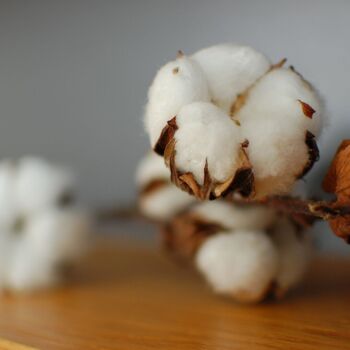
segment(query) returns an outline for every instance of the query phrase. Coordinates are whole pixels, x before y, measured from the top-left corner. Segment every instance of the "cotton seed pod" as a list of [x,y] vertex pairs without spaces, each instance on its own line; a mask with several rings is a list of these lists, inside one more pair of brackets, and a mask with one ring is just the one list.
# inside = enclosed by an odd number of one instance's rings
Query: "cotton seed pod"
[[175,256],[187,259],[193,259],[198,269],[216,292],[228,295],[241,302],[258,302],[271,294],[281,297],[290,289],[296,286],[302,277],[307,265],[310,249],[310,242],[299,227],[286,218],[264,207],[249,205],[240,206],[220,200],[207,202],[196,204],[185,212],[176,216],[163,227],[162,234],[165,247]]
[[163,158],[154,153],[149,153],[141,160],[136,173],[136,181],[139,191],[138,205],[141,212],[145,217],[158,221],[164,221],[186,208],[190,204],[195,201],[194,197],[180,190],[170,182],[170,174],[169,169],[165,166]]
[[36,157],[25,157],[16,162],[7,160],[0,163],[0,282],[0,289],[20,291],[29,291],[41,288],[48,288],[62,279],[61,267],[73,264],[87,246],[90,223],[89,215],[84,211],[75,207],[69,199],[73,189],[72,175],[67,170]]
[[[190,57],[182,56],[180,60],[191,62],[197,68],[190,71],[184,88],[179,82],[180,67],[174,70],[177,61],[165,65],[159,72],[150,88],[148,103],[146,107],[145,121],[153,149],[164,157],[171,171],[171,179],[177,186],[201,199],[216,198],[237,192],[246,197],[256,198],[290,192],[295,182],[307,173],[318,158],[316,139],[322,127],[322,103],[316,91],[294,68],[282,68],[285,60],[273,65],[260,53],[249,47],[230,44],[224,44],[201,50]],[[162,87],[176,96],[187,96],[187,100],[176,97],[169,102],[168,95],[161,97],[153,91],[163,91]],[[193,93],[196,85],[198,89],[197,94]]]

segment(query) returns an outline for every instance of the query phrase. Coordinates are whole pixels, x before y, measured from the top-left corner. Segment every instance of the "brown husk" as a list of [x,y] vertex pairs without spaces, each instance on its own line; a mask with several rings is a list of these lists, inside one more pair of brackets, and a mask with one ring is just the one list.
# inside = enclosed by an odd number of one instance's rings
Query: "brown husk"
[[162,156],[164,155],[164,153],[165,149],[168,144],[173,138],[175,133],[178,128],[176,121],[176,116],[169,120],[166,125],[163,129],[159,138],[154,147],[154,151],[158,154]]
[[315,162],[319,160],[319,150],[316,142],[315,137],[310,131],[306,131],[305,138],[305,143],[308,149],[308,160],[306,164],[301,173],[296,177],[299,179],[303,177],[310,171],[313,166]]
[[163,225],[161,230],[161,234],[164,247],[169,251],[182,258],[192,258],[201,244],[210,236],[220,231],[225,231],[224,227],[218,223],[212,222],[207,220],[195,213],[188,212],[178,215],[169,222]]

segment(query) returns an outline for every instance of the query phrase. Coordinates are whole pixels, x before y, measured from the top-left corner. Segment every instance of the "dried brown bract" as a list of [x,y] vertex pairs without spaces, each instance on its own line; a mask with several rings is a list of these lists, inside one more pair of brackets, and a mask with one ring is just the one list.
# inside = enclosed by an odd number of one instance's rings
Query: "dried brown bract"
[[208,220],[195,213],[188,212],[183,214],[182,214],[175,217],[169,222],[163,226],[161,232],[163,244],[167,250],[178,256],[185,258],[192,258],[202,243],[210,236],[220,231],[224,231],[225,229],[222,225]]
[[[323,187],[325,191],[332,193],[336,195],[336,200],[334,204],[335,208],[339,207],[350,206],[350,140],[344,140],[339,147],[326,176],[323,182]],[[348,213],[329,220],[329,223],[334,233],[338,236],[343,238],[349,242],[350,240],[350,213]]]

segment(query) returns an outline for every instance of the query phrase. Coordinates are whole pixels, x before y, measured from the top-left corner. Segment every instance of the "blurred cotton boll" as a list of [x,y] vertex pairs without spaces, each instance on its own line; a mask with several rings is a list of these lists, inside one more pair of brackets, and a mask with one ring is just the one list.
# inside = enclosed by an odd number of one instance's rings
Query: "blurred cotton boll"
[[157,221],[165,221],[171,218],[171,217],[184,210],[190,205],[195,202],[195,198],[177,188],[170,180],[170,171],[166,166],[162,157],[152,152],[144,156],[139,165],[136,174],[136,181],[139,191],[138,205],[141,213],[147,218]]
[[72,265],[87,247],[91,221],[87,212],[75,206],[73,202],[73,174],[66,169],[36,157],[25,157],[17,161],[5,160],[0,163],[0,289],[27,291],[49,287],[61,281],[61,268]]

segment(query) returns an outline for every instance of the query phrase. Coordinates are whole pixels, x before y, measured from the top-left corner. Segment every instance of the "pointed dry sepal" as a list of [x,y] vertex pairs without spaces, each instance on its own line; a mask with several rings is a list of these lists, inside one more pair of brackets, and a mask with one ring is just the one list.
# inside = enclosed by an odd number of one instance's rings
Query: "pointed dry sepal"
[[203,183],[199,184],[196,180],[194,175],[190,172],[182,173],[177,169],[175,160],[176,154],[175,146],[176,142],[175,139],[171,139],[164,150],[164,158],[167,165],[170,169],[171,175],[171,181],[178,187],[200,200],[215,199],[215,198],[224,197],[235,192],[240,193],[243,197],[247,197],[254,193],[254,177],[251,165],[245,150],[248,146],[247,142],[242,144],[239,154],[239,165],[234,175],[225,181],[221,182],[214,181],[210,174],[207,159],[203,171]]

